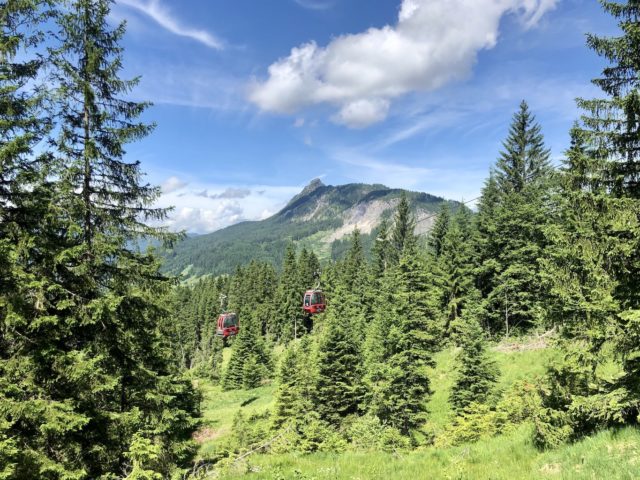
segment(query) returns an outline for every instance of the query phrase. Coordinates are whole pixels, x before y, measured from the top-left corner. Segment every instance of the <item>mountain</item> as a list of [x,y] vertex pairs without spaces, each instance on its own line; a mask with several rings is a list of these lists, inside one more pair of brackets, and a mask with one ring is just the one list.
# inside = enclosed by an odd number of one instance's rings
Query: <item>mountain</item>
[[[365,247],[369,246],[382,219],[392,217],[403,190],[389,188],[382,185],[352,184],[333,186],[323,184],[319,179],[314,179],[279,212],[266,220],[242,222],[209,234],[190,237],[179,243],[173,250],[164,252],[165,259],[164,268],[167,272],[189,276],[229,273],[239,266],[253,259],[271,262],[280,266],[287,243],[291,241],[312,248],[321,259],[337,258],[346,250],[349,234],[357,227],[361,230]],[[433,215],[439,208],[444,199],[425,193],[405,191],[417,221],[416,233],[423,234],[430,229],[435,219]]]

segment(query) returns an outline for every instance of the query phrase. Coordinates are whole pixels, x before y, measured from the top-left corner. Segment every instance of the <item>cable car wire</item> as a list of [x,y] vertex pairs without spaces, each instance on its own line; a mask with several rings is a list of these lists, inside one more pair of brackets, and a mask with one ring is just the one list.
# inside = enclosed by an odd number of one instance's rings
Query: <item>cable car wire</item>
[[[416,222],[416,226],[417,225],[422,222],[437,216],[438,214],[439,213],[434,213],[430,215],[417,221]],[[535,172],[531,172],[523,178],[523,181],[527,181],[533,178],[534,176],[535,175],[540,173],[541,172],[537,172],[533,171]],[[482,196],[480,195],[470,200],[459,203],[464,206],[465,205],[469,203],[474,202],[482,198]]]

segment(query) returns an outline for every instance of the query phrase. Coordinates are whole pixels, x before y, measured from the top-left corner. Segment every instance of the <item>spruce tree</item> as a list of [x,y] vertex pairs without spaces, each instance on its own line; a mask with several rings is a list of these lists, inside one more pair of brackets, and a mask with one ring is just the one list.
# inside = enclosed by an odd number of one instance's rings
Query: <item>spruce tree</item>
[[450,402],[454,411],[458,414],[463,413],[467,407],[474,403],[486,403],[497,379],[497,367],[487,354],[486,345],[481,327],[474,318],[462,318],[456,321],[456,335],[457,343],[460,348],[459,352],[456,356],[456,378],[451,391]]
[[356,289],[360,290],[364,288],[363,282],[366,276],[366,261],[362,241],[361,234],[358,228],[355,228],[351,235],[349,248],[342,264],[342,280],[346,287],[350,290]]
[[405,192],[403,191],[395,214],[393,227],[391,233],[391,257],[394,264],[398,263],[402,255],[406,245],[415,241],[415,220],[411,212],[409,202]]
[[41,103],[48,98],[48,91],[36,86],[44,62],[40,56],[45,22],[55,13],[53,2],[11,0],[0,3],[0,425],[0,475],[4,478],[40,478],[46,475],[80,476],[84,470],[75,457],[82,447],[76,438],[88,421],[87,416],[73,408],[68,399],[56,394],[56,387],[64,386],[64,381],[55,384],[56,373],[52,374],[51,361],[65,359],[49,354],[56,351],[60,331],[55,310],[50,307],[50,300],[56,297],[59,287],[51,268],[59,251],[46,226],[53,191],[47,177],[51,172],[51,157],[48,152],[38,155],[34,154],[34,146],[47,135],[52,119],[41,110]]
[[437,258],[439,258],[443,249],[443,243],[449,229],[451,220],[450,208],[448,202],[443,202],[441,206],[432,229],[429,233],[428,244],[433,254]]
[[498,235],[497,215],[500,199],[500,193],[493,168],[485,182],[482,190],[475,219],[477,234],[474,245],[477,251],[477,261],[475,269],[476,286],[479,290],[483,298],[486,298],[493,289],[497,273],[500,269],[499,256],[500,252],[497,239]]
[[285,425],[292,425],[299,429],[303,428],[304,420],[314,409],[314,404],[316,380],[316,362],[310,335],[302,338],[303,340],[291,342],[282,355],[277,374],[278,385],[275,396],[275,405],[272,420],[274,429],[279,429]]
[[268,328],[271,334],[282,341],[287,341],[304,333],[302,299],[306,288],[300,284],[300,278],[296,256],[295,247],[293,244],[289,244],[286,251],[278,289],[275,296],[276,300],[276,315],[273,320],[273,324]]
[[371,250],[373,273],[375,278],[380,278],[391,264],[391,245],[389,237],[389,224],[387,219],[383,218],[377,230],[374,243]]
[[315,402],[317,411],[323,419],[337,426],[345,416],[358,412],[364,396],[364,390],[362,382],[362,361],[360,336],[353,326],[364,323],[363,314],[359,298],[349,291],[346,285],[340,284],[334,293],[332,299],[332,307],[328,312],[318,349],[318,369]]
[[[490,324],[493,330],[502,329],[507,336],[516,327],[524,329],[546,325],[545,308],[545,292],[541,285],[539,263],[546,245],[544,231],[549,219],[548,200],[551,190],[551,169],[549,165],[549,152],[545,147],[541,129],[530,112],[525,101],[521,103],[519,111],[515,114],[502,152],[496,164],[495,177],[499,198],[494,210],[495,220],[491,220],[489,225],[479,225],[480,231],[495,227],[494,236],[485,247],[491,252],[497,253],[497,259],[486,259],[483,268],[485,275],[484,281],[491,285],[486,301],[487,315],[485,322]],[[486,278],[486,273],[491,273],[493,278]],[[482,220],[488,219],[484,214]]]
[[[254,314],[247,313],[243,318],[239,333],[234,340],[231,356],[223,377],[223,388],[226,390],[238,389],[248,385],[256,386],[266,375],[271,363],[261,332],[261,319]],[[251,363],[254,367],[251,371],[246,368],[247,363]]]
[[[640,6],[637,1],[619,2],[601,1],[602,7],[618,21],[622,35],[608,38],[588,35],[587,45],[610,63],[593,82],[607,94],[605,98],[577,101],[584,114],[572,132],[572,145],[560,177],[559,222],[547,233],[552,242],[549,250],[550,282],[554,299],[552,313],[562,327],[563,361],[549,368],[549,391],[544,400],[547,414],[538,421],[537,440],[546,446],[571,437],[575,438],[605,426],[637,422],[640,392],[640,364],[638,357],[640,310],[638,289],[640,232],[640,191],[638,187],[640,128],[638,120],[640,111],[640,94],[638,21]],[[603,378],[599,365],[606,360],[605,350],[611,344],[615,359],[623,373],[614,379]]]
[[395,273],[396,288],[393,294],[391,307],[388,312],[387,352],[389,356],[379,363],[369,382],[371,391],[369,401],[371,411],[383,421],[400,430],[403,434],[408,435],[421,426],[427,419],[426,404],[431,391],[427,368],[434,365],[433,358],[437,344],[437,301],[439,293],[434,291],[430,280],[418,255],[416,245],[409,243],[405,249]]
[[615,322],[617,334],[615,341],[624,374],[610,395],[618,401],[622,398],[621,415],[630,422],[640,409],[637,400],[640,396],[640,186],[640,45],[639,27],[640,5],[637,1],[617,2],[602,0],[601,4],[606,12],[615,18],[622,34],[616,37],[604,37],[589,35],[587,39],[588,46],[609,63],[600,76],[592,82],[606,94],[608,98],[588,100],[580,99],[577,104],[583,109],[583,129],[596,158],[605,161],[604,177],[611,194],[608,206],[614,210],[611,216],[614,235],[610,235],[610,250],[618,254],[611,264],[611,271],[618,283],[613,296],[619,302],[621,311]]
[[314,252],[303,248],[298,258],[298,268],[300,279],[300,284],[303,288],[308,289],[314,288],[319,280],[320,272],[320,266],[319,261]]
[[371,272],[367,264],[362,243],[360,231],[356,228],[351,235],[349,248],[344,258],[337,266],[340,272],[340,278],[332,293],[332,304],[335,303],[333,296],[337,294],[337,290],[344,289],[350,292],[349,301],[355,301],[359,306],[359,313],[353,317],[350,329],[360,346],[364,340],[366,328],[373,315],[373,307],[376,301],[376,293],[372,286]]
[[506,194],[523,192],[529,184],[547,176],[551,169],[549,160],[550,152],[544,143],[544,138],[541,132],[541,128],[530,111],[527,103],[522,101],[518,111],[514,114],[507,139],[503,143],[503,149],[496,164],[496,180],[501,191]]
[[167,211],[150,207],[159,195],[159,189],[141,183],[139,164],[124,161],[124,145],[148,133],[151,129],[135,120],[147,105],[120,99],[136,84],[118,78],[122,60],[120,41],[125,29],[121,25],[113,31],[106,22],[111,1],[77,0],[58,12],[56,42],[50,43],[52,85],[57,89],[54,106],[58,114],[57,138],[50,141],[57,158],[50,164],[51,198],[42,214],[39,230],[44,246],[28,263],[31,270],[22,277],[38,279],[38,283],[30,283],[36,298],[29,316],[19,321],[12,311],[9,316],[11,336],[31,339],[21,345],[9,339],[8,363],[3,362],[0,390],[3,394],[2,404],[14,420],[11,429],[22,453],[16,467],[17,478],[94,478],[119,475],[127,468],[127,454],[136,435],[152,440],[162,452],[160,466],[163,476],[172,475],[177,464],[184,466],[193,450],[190,435],[195,426],[196,398],[190,383],[179,378],[169,362],[171,356],[163,336],[167,321],[166,298],[173,283],[159,273],[159,263],[151,253],[143,254],[133,247],[141,238],[173,239],[145,222],[163,219]]
[[472,298],[477,300],[478,296],[474,284],[474,268],[475,264],[474,247],[474,226],[471,219],[471,211],[463,205],[450,220],[448,228],[441,241],[439,249],[440,253],[437,262],[437,271],[440,277],[439,282],[443,293],[442,306],[445,313],[445,331],[449,330],[449,325],[460,317],[464,308]]

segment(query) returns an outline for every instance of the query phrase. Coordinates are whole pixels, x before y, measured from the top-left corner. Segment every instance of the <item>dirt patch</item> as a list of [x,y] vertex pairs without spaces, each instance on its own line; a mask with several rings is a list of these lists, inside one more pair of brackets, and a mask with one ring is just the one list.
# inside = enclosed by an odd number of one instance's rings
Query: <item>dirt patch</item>
[[214,440],[222,435],[222,433],[220,430],[216,430],[212,428],[207,428],[202,429],[198,431],[193,434],[193,438],[198,444],[202,444],[209,441]]
[[555,463],[557,464],[547,464],[543,465],[540,469],[540,472],[546,475],[556,475],[560,474],[562,469],[560,464]]
[[547,348],[555,333],[555,328],[543,334],[524,338],[512,339],[514,340],[505,339],[498,345],[493,348],[496,351],[504,353],[511,353],[525,351],[539,350]]

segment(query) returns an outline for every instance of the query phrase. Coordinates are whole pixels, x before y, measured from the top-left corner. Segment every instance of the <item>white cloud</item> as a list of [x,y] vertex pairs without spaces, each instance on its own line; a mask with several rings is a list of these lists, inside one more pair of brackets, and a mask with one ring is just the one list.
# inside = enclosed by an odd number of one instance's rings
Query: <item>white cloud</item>
[[389,100],[379,99],[361,99],[345,104],[342,108],[333,118],[334,122],[348,126],[352,128],[363,128],[380,121],[386,118],[390,104]]
[[286,203],[291,198],[303,188],[302,186],[282,187],[276,187],[259,185],[243,186],[216,185],[193,182],[188,189],[164,191],[158,202],[159,207],[175,207],[164,224],[175,231],[185,230],[196,233],[208,233],[245,220],[261,220],[279,211]]
[[247,197],[252,194],[251,190],[247,188],[226,188],[225,190],[219,193],[210,194],[208,198],[217,199],[242,199]]
[[186,186],[188,183],[182,180],[175,176],[171,176],[164,181],[161,185],[162,193],[167,194],[177,191]]
[[224,49],[224,42],[215,35],[205,30],[189,27],[184,25],[167,9],[161,4],[159,0],[118,0],[118,3],[133,8],[146,15],[152,19],[163,28],[176,35],[190,38],[201,43],[208,47],[218,50]]
[[333,120],[358,129],[386,119],[391,100],[413,91],[431,91],[455,80],[465,78],[471,71],[479,51],[494,47],[498,38],[500,21],[507,14],[516,14],[525,28],[534,27],[546,12],[554,8],[558,0],[402,0],[397,23],[359,33],[339,36],[323,48],[312,42],[293,48],[289,56],[270,65],[268,78],[263,81],[256,80],[251,87],[249,99],[264,111],[286,114],[292,114],[308,106],[327,103],[339,108]]

